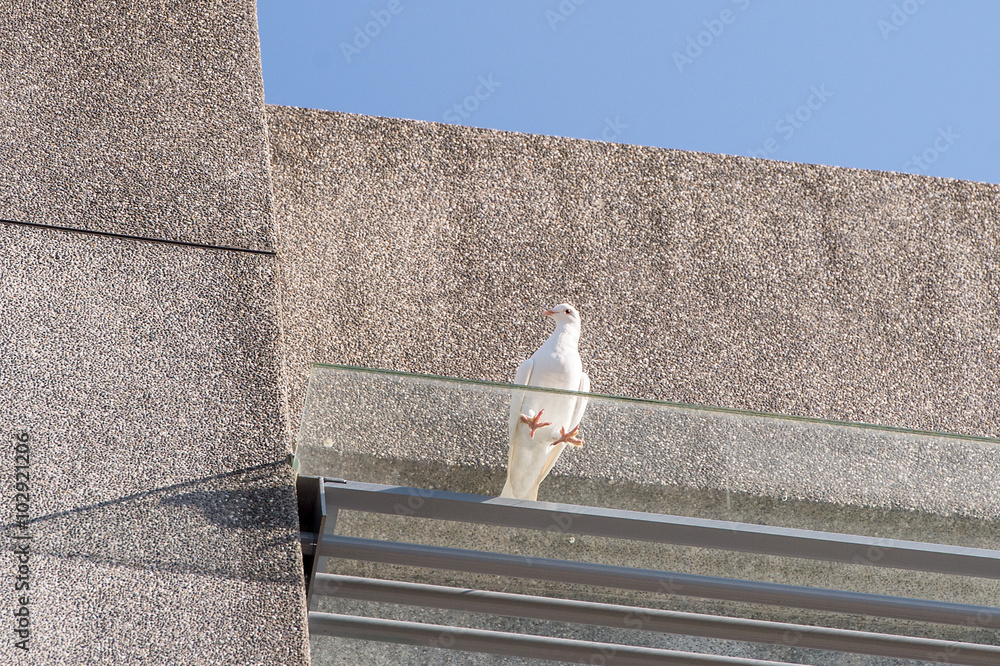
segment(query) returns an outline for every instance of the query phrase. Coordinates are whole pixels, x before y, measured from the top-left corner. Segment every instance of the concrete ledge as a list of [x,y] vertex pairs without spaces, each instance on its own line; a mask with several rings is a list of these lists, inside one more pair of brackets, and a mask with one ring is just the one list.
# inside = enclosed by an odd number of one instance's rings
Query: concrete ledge
[[769,161],[268,106],[281,261],[292,412],[300,409],[310,362],[322,361],[505,382],[549,333],[539,311],[555,302],[570,300],[583,312],[582,354],[596,392],[976,435],[996,435],[999,419],[1000,314],[997,309],[994,261],[1000,242],[1000,185]]
[[[29,575],[33,632],[28,663],[80,663],[91,662],[303,664],[308,660],[297,515],[291,471],[288,467],[283,394],[277,360],[278,334],[272,257],[201,249],[0,224],[0,290],[7,305],[0,314],[0,358],[4,358],[0,416],[6,437],[25,436],[30,449],[30,520],[16,520],[14,502],[3,502],[4,549],[9,553],[17,537],[30,535]],[[2,606],[10,619],[15,596],[7,595]],[[15,656],[9,639],[2,648],[12,664]]]
[[58,225],[175,240],[260,249],[272,248],[271,209],[261,71],[254,4],[245,0],[206,0],[190,3],[141,3],[1,2],[0,31],[6,36],[0,54],[4,74],[0,79],[0,158],[7,167],[0,173],[0,219]]

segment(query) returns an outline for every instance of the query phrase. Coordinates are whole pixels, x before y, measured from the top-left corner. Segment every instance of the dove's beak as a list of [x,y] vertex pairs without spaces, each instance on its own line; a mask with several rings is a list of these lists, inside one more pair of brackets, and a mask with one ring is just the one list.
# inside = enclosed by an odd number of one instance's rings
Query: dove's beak
[[543,316],[553,316],[556,314],[554,310],[549,309],[543,312]]

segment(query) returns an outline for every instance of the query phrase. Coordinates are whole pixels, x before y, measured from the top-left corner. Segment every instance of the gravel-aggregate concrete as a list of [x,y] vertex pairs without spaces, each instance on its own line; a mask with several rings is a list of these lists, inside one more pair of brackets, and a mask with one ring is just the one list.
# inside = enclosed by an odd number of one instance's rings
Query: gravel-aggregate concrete
[[[284,107],[268,107],[290,408],[294,423],[302,409],[311,363],[320,362],[506,382],[552,329],[540,311],[558,301],[574,302],[583,314],[582,357],[597,393],[995,438],[1000,417],[1000,316],[997,262],[1000,186],[909,175],[759,160]],[[990,481],[1000,467],[997,442],[849,428],[827,424],[638,406],[593,400],[583,421],[584,447],[565,452],[541,490],[540,499],[860,534],[996,548],[1000,498]],[[322,407],[305,415],[300,454],[307,473],[485,494],[498,493],[506,465],[506,394],[467,386],[459,392],[416,380],[314,382]],[[340,533],[865,591],[992,604],[997,590],[993,581],[717,553],[476,527],[347,517],[337,520]],[[601,590],[337,562],[336,571],[589,598],[995,643],[991,633],[700,602],[673,596],[642,600]],[[313,663],[523,663],[437,650],[314,638]],[[894,665],[903,661],[618,632],[614,639],[802,663]],[[608,632],[368,604],[323,602],[353,612],[599,639]]]
[[[5,553],[30,542],[31,654],[3,642],[3,663],[302,664],[310,660],[287,435],[299,420],[310,363],[321,361],[504,382],[549,333],[541,309],[568,299],[584,313],[581,349],[595,392],[989,437],[998,435],[1000,185],[806,165],[264,105],[255,6],[243,0],[201,0],[193,3],[5,3],[0,14],[0,159],[0,296],[0,413],[7,442],[30,451],[28,516],[14,497],[0,509]],[[937,439],[841,437],[826,429],[795,438],[766,427],[679,414],[653,421],[595,403],[587,448],[568,454],[543,488],[558,499],[718,516],[729,511],[744,519],[932,537],[977,534],[992,547],[998,496],[981,474],[1000,465],[989,442],[959,448]],[[439,418],[425,396],[409,422],[426,425],[421,437],[407,438],[404,420],[341,422],[325,463],[409,483],[488,493],[502,477],[503,437],[448,437],[477,414],[470,402]],[[454,545],[464,538],[596,560],[684,564],[710,572],[739,571],[747,562],[581,541],[544,543],[494,532],[439,530],[430,534]],[[440,658],[425,652],[378,652],[348,641],[327,646],[316,663]],[[996,597],[991,585],[931,579],[936,594],[978,600]],[[859,575],[852,584],[865,589],[924,589],[922,577]],[[802,580],[837,583],[852,576],[805,566],[796,573]],[[357,532],[398,536],[399,525],[360,521]],[[787,570],[779,563],[750,562],[762,576],[781,577]],[[22,606],[11,592],[0,608],[8,619]],[[379,436],[343,439],[368,426]],[[493,412],[471,422],[484,428],[497,419]]]
[[1000,435],[1000,281],[996,269],[1000,239],[1000,185],[597,142],[293,108],[268,106],[292,414],[300,410],[310,363],[318,361],[508,382],[521,362],[546,338],[549,328],[540,311],[562,300],[574,303],[583,314],[582,355],[594,392],[985,436]]
[[7,563],[16,544],[31,543],[26,565],[32,624],[29,653],[15,649],[9,631],[16,601],[12,591],[3,597],[6,637],[0,648],[3,663],[307,664],[304,599],[293,482],[287,454],[272,257],[0,224],[0,277],[6,306],[0,313],[0,356],[3,360],[0,410],[7,450],[5,476],[14,482],[14,437],[27,442],[27,518],[19,518],[13,493],[6,493],[1,514]]
[[248,0],[199,0],[195,2],[22,2],[3,0],[0,9],[0,157],[0,219],[71,227],[173,240],[256,249],[271,249],[273,236],[262,81],[255,4]]

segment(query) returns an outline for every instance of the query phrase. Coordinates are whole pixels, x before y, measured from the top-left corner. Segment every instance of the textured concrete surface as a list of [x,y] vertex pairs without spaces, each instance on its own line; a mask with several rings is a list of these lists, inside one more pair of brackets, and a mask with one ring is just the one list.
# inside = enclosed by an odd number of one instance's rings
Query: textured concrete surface
[[1000,186],[908,175],[786,163],[268,106],[272,159],[293,416],[301,405],[310,362],[342,363],[510,382],[518,362],[534,350],[549,333],[539,311],[561,299],[575,303],[583,315],[582,355],[596,392],[987,436],[999,434],[1000,282],[996,270],[1000,213]]
[[[0,219],[41,226],[0,225],[0,416],[5,446],[26,437],[31,456],[27,516],[19,516],[19,504],[7,494],[0,515],[5,556],[1,663],[304,664],[309,658],[292,474],[286,464],[288,423],[281,364],[268,147],[254,3],[244,0],[199,0],[195,2],[0,2],[0,162]],[[28,654],[16,649],[12,637],[19,604],[10,575],[27,566],[31,634]],[[18,458],[6,456],[4,478],[14,481]],[[147,237],[180,245],[118,238],[100,234]],[[217,245],[258,252],[211,250],[192,245]],[[32,548],[25,565],[17,548],[26,542]]]
[[271,223],[266,130],[263,115],[263,94],[254,3],[247,0],[200,0],[196,2],[111,2],[91,4],[61,0],[45,2],[0,1],[0,155],[0,219],[42,223],[193,242],[262,249],[271,247]]
[[[291,414],[300,413],[310,365],[315,361],[509,382],[516,368],[549,334],[540,310],[563,299],[579,306],[584,318],[581,351],[595,392],[990,437],[998,434],[999,282],[996,271],[1000,186],[557,138],[268,106]],[[657,416],[595,403],[584,420],[585,447],[565,453],[540,493],[543,499],[996,548],[1000,499],[989,480],[1000,465],[996,443],[787,427],[686,413]],[[440,392],[413,387],[372,390],[364,396],[329,395],[340,414],[313,431],[303,462],[310,472],[494,495],[504,479],[506,399],[469,396],[434,403]],[[421,535],[432,542],[650,567],[993,604],[998,590],[993,582],[787,562],[579,540],[583,547],[536,534],[518,535],[434,524]],[[671,599],[650,601],[668,607],[990,642],[990,633]],[[314,638],[313,663],[471,663],[468,655]],[[894,660],[619,634],[623,640],[819,664],[899,664]],[[375,519],[359,525],[356,534],[417,540],[419,529]],[[629,596],[550,585],[546,592],[629,602]],[[408,619],[427,619],[424,611],[347,604],[353,609]],[[450,616],[455,622],[504,629],[525,624],[505,620]],[[463,584],[461,576],[404,570],[404,578]],[[389,576],[387,568],[337,562],[337,571]],[[609,633],[586,628],[573,636],[593,639]],[[563,636],[574,628],[533,626]],[[490,587],[498,581],[472,580],[468,585]],[[474,663],[522,663],[484,658]]]
[[[31,650],[26,660],[6,637],[0,649],[3,663],[307,663],[304,608],[292,475],[285,461],[285,421],[277,355],[278,333],[272,257],[0,224],[0,280],[7,305],[0,314],[0,356],[3,360],[0,411],[6,441],[26,433],[30,447],[30,522],[18,526],[13,501],[3,503],[4,549],[9,559],[16,536],[30,534]],[[6,593],[2,603],[4,617],[12,618],[14,596]],[[13,478],[15,459],[7,454],[5,474]]]
[[[0,158],[0,219],[177,241],[279,251],[279,256],[199,249],[0,223],[0,413],[7,442],[23,436],[30,450],[30,520],[19,520],[17,500],[3,504],[4,550],[13,556],[20,536],[30,536],[32,650],[28,661],[4,641],[0,660],[30,663],[304,663],[309,659],[290,472],[285,466],[286,388],[297,420],[309,364],[318,360],[504,381],[548,333],[539,311],[557,300],[573,300],[585,314],[583,353],[596,391],[984,435],[995,434],[998,353],[997,186],[644,148],[274,107],[264,110],[254,6],[241,0],[205,0],[194,3],[5,3],[0,14]],[[796,465],[766,457],[719,469],[686,455],[698,442],[676,442],[678,474],[702,473],[703,485],[643,477],[641,461],[594,447],[603,459],[569,458],[550,483],[555,496],[627,501],[643,492],[650,505],[733,509],[751,516],[783,516],[783,507],[757,506],[790,487],[793,502],[836,504],[795,487]],[[939,502],[947,520],[974,521],[993,514],[988,488],[955,505],[961,480],[889,507],[872,500],[897,497],[917,479],[888,473],[880,458],[906,450],[889,442],[851,470],[897,484],[858,499],[845,526],[899,523],[922,501]],[[496,481],[503,443],[494,442],[464,468],[401,452],[391,462],[362,450],[350,461],[360,470],[379,465],[425,486],[447,473],[458,490]],[[991,457],[955,460],[931,446],[909,448],[914,461],[937,459],[955,469],[995,463]],[[637,561],[650,555],[594,543],[585,557]],[[665,554],[712,571],[740,565]],[[745,484],[722,496],[715,486],[727,473]],[[996,596],[991,587],[962,590],[971,599]],[[916,579],[887,579],[874,587],[913,586]],[[602,434],[595,421],[594,440],[615,443],[613,428]],[[9,593],[1,608],[10,619],[18,604]],[[399,526],[359,525],[359,530],[398,532]]]

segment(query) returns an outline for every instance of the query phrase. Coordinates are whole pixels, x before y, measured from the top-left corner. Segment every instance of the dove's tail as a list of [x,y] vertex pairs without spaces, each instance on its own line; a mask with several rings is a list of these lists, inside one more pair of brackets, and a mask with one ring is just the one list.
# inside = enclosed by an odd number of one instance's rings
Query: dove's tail
[[508,478],[499,497],[503,498],[520,499],[532,500],[533,501],[537,500],[537,496],[539,485],[538,483],[534,484],[524,495],[519,497],[515,493],[509,477]]

